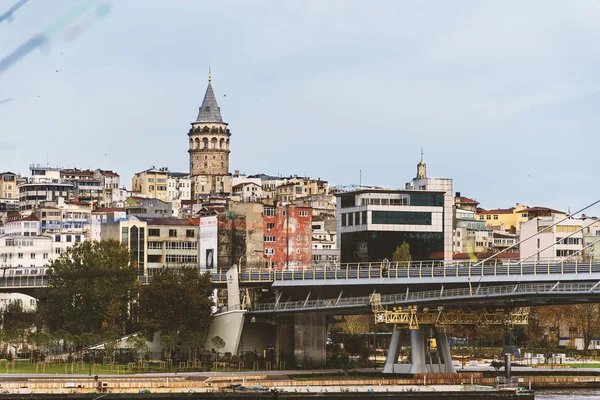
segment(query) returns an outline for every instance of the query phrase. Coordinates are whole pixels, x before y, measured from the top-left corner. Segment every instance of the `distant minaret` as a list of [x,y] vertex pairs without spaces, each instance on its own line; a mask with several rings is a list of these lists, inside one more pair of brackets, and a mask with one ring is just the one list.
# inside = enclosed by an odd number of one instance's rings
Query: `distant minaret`
[[421,148],[421,159],[417,166],[417,174],[416,179],[425,179],[427,178],[426,171],[426,165],[423,158],[424,154],[423,152],[423,148]]

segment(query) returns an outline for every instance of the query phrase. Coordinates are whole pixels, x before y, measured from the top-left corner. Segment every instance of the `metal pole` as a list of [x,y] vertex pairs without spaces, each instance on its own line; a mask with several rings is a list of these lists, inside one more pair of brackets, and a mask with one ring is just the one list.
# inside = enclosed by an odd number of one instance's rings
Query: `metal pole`
[[290,230],[289,221],[289,204],[286,204],[286,270],[289,270],[289,228]]

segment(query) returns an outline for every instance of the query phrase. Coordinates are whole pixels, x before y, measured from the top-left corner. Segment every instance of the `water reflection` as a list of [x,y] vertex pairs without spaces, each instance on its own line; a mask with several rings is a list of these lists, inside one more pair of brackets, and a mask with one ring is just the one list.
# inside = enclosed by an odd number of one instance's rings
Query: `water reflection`
[[535,390],[535,400],[583,400],[600,399],[600,389],[580,389],[575,388],[571,389],[562,389],[540,390]]

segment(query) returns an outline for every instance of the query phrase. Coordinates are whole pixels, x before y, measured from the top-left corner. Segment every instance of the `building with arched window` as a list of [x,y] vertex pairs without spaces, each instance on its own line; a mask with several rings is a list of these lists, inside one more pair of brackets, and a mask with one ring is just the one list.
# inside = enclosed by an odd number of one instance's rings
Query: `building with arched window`
[[206,92],[196,120],[191,123],[192,126],[188,133],[189,139],[190,171],[192,183],[192,199],[220,195],[227,195],[231,193],[231,178],[229,173],[230,131],[222,118],[211,83],[210,73]]

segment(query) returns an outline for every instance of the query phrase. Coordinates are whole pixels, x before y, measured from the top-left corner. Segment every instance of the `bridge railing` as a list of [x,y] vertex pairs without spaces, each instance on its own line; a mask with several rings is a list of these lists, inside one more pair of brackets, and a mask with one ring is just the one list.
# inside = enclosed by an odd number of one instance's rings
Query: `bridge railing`
[[[432,261],[401,263],[392,263],[386,262],[374,263],[345,264],[338,267],[297,269],[293,270],[251,270],[243,269],[240,273],[240,280],[244,282],[261,282],[284,281],[370,279],[410,279],[462,277],[504,276],[541,275],[584,274],[600,273],[600,262],[589,261],[585,262],[563,260],[558,263],[554,258],[546,261],[539,261],[528,263],[494,260],[481,264],[470,262],[465,263],[455,262]],[[213,272],[212,276],[213,282],[226,282],[226,272]]]
[[[437,301],[462,300],[472,297],[479,301],[496,297],[545,294],[583,293],[600,292],[598,285],[592,282],[586,283],[575,282],[571,283],[538,283],[494,286],[482,287],[477,289],[463,288],[444,290],[434,290],[408,293],[381,295],[381,304],[389,306],[433,302]],[[304,301],[294,301],[275,303],[262,303],[255,304],[251,311],[256,312],[278,312],[312,310],[342,309],[366,307],[370,307],[370,296],[365,296],[335,299],[323,299]]]

